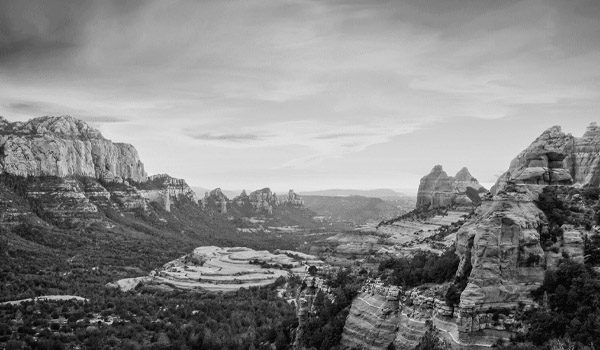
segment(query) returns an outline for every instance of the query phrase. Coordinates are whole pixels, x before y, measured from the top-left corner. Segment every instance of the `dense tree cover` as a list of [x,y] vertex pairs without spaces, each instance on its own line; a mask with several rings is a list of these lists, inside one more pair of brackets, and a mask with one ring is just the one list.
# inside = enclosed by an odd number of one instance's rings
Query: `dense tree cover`
[[0,344],[24,345],[36,349],[61,349],[80,344],[90,349],[270,349],[270,344],[279,344],[278,349],[285,349],[292,340],[292,331],[297,325],[294,307],[279,298],[274,287],[245,289],[229,294],[200,294],[188,292],[162,293],[143,291],[133,294],[103,288],[91,297],[89,302],[59,301],[28,302],[13,306],[9,305],[0,306]]
[[305,330],[305,339],[299,339],[300,343],[308,348],[313,348],[323,350],[331,349],[339,345],[345,322],[349,312],[352,301],[357,295],[367,275],[355,273],[351,268],[346,268],[334,274],[323,276],[329,281],[329,285],[331,289],[330,295],[327,297],[323,291],[319,290],[316,295],[313,304],[315,314],[308,318]]
[[418,343],[414,350],[450,350],[452,349],[451,345],[440,336],[439,331],[432,323],[431,321],[427,321],[427,330]]
[[382,278],[391,284],[403,286],[405,288],[409,288],[428,283],[441,283],[453,280],[459,265],[459,259],[454,249],[449,249],[440,256],[430,252],[420,252],[411,258],[391,258],[380,263],[379,270]]
[[[21,222],[2,226],[0,234],[0,302],[54,294],[78,295],[90,299],[88,304],[68,302],[42,302],[20,306],[0,306],[0,348],[20,348],[24,346],[44,349],[57,348],[78,344],[86,348],[129,349],[150,348],[197,349],[253,349],[268,348],[274,343],[279,350],[289,346],[296,320],[293,306],[281,299],[273,288],[253,289],[225,295],[203,295],[190,292],[158,293],[147,286],[132,293],[124,293],[105,287],[107,283],[123,278],[142,276],[201,245],[244,246],[256,249],[296,249],[306,242],[321,239],[319,235],[259,233],[240,234],[226,217],[209,215],[201,210],[198,205],[184,198],[174,201],[170,213],[151,203],[146,211],[117,209],[113,206],[99,207],[98,218],[82,225],[68,228],[57,227],[44,216],[44,203],[37,203],[27,197],[28,186],[35,185],[41,178],[27,178],[0,174],[0,194],[20,206],[19,210],[31,213]],[[112,324],[94,321],[97,317]],[[81,178],[81,182],[96,180]]]
[[525,313],[524,319],[529,325],[529,332],[517,340],[521,342],[529,342],[536,346],[550,347],[549,341],[555,341],[564,342],[566,338],[579,346],[593,346],[600,343],[600,276],[590,267],[566,259],[561,262],[556,270],[547,270],[543,285],[533,293],[536,300],[542,307]]
[[542,248],[548,249],[562,237],[563,233],[562,225],[567,224],[584,228],[589,231],[594,223],[600,224],[600,208],[598,204],[600,189],[596,188],[582,188],[582,189],[560,186],[547,186],[539,196],[535,203],[545,214],[549,222],[548,227],[542,226],[539,229]]

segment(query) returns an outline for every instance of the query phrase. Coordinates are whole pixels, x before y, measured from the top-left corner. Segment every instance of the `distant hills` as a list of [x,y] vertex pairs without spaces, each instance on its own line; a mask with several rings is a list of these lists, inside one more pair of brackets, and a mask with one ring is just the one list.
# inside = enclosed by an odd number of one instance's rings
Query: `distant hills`
[[322,196],[304,195],[302,197],[306,207],[315,212],[334,222],[346,222],[356,224],[362,224],[370,222],[377,222],[403,214],[407,212],[406,208],[401,207],[395,203],[378,198],[359,196]]
[[340,196],[358,196],[374,198],[378,198],[403,197],[407,196],[403,193],[397,192],[391,189],[377,189],[367,190],[345,189],[325,189],[327,190],[311,191],[299,192],[300,195],[305,196],[331,196],[335,197]]

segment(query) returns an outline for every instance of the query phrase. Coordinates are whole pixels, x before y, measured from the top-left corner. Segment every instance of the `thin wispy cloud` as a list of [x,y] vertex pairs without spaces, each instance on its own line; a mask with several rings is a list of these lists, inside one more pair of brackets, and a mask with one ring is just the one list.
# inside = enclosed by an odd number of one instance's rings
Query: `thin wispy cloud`
[[197,134],[189,133],[188,135],[194,139],[198,140],[207,141],[214,141],[231,142],[238,143],[243,142],[243,143],[260,140],[264,138],[263,136],[252,134],[221,134],[201,133]]

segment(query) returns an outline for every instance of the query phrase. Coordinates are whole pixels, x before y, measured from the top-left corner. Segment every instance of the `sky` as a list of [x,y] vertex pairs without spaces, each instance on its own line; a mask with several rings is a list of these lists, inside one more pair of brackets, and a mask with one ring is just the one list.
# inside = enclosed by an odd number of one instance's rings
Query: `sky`
[[415,190],[421,178],[439,163],[452,176],[465,165],[480,182],[490,183],[509,166],[510,160],[550,126],[561,125],[564,131],[580,137],[590,122],[600,122],[600,0],[545,1],[429,0],[401,1],[256,0],[233,1],[121,0],[83,1],[51,0],[4,0],[0,2],[0,115],[14,122],[47,115],[71,115],[91,123],[109,140],[134,144],[149,174],[166,173],[203,188],[301,190],[334,188]]

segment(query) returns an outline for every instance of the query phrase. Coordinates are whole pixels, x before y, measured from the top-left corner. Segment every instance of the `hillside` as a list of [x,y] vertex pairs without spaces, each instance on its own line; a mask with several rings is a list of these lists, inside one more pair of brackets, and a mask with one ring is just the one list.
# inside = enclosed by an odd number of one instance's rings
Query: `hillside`
[[360,196],[321,196],[303,195],[305,206],[321,216],[323,216],[335,222],[352,222],[356,224],[363,224],[369,222],[376,222],[400,215],[404,213],[404,209],[398,207],[390,202],[377,198],[372,198]]
[[[10,123],[0,118],[0,349],[59,349],[72,348],[93,349],[238,348],[241,343],[254,348],[264,345],[290,341],[296,319],[293,307],[284,301],[276,289],[287,281],[276,277],[289,275],[287,269],[276,274],[268,268],[270,261],[263,267],[247,260],[249,270],[259,272],[244,277],[262,279],[253,284],[234,286],[228,294],[207,294],[206,290],[194,288],[187,292],[173,291],[171,279],[155,286],[141,282],[140,276],[154,276],[156,269],[184,255],[181,274],[187,274],[185,256],[199,246],[241,247],[247,251],[256,250],[260,256],[271,257],[265,250],[283,249],[289,252],[319,237],[305,234],[301,226],[293,232],[273,232],[269,230],[257,230],[251,233],[241,232],[236,219],[201,204],[185,181],[163,174],[148,177],[134,147],[104,139],[98,131],[71,117],[42,117],[23,123]],[[291,202],[269,215],[273,222],[282,226],[312,221],[313,213]],[[122,291],[114,287],[117,280],[131,285],[131,291]],[[226,277],[235,283],[239,270]],[[240,322],[253,329],[249,334]]]

